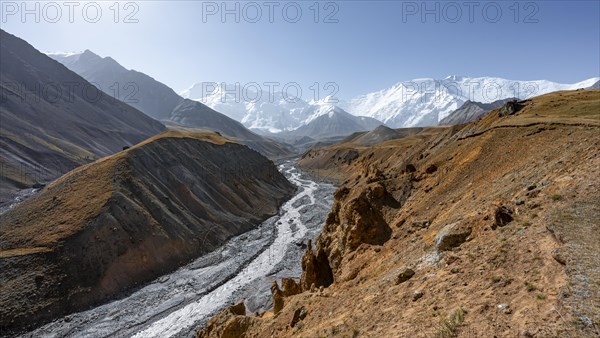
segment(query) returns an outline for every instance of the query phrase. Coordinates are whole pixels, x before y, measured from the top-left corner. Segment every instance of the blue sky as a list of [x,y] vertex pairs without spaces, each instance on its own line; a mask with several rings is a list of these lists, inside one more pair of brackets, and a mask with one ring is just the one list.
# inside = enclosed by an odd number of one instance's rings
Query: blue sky
[[[299,83],[305,97],[313,97],[315,82],[321,87],[319,97],[327,93],[322,87],[329,82],[337,83],[339,97],[345,98],[385,88],[401,81],[426,77],[443,78],[449,75],[494,76],[517,80],[546,79],[563,83],[572,83],[600,75],[600,1],[476,2],[468,7],[465,2],[375,1],[320,1],[316,12],[315,1],[279,2],[226,2],[226,6],[239,14],[239,24],[231,13],[222,20],[223,2],[177,1],[139,1],[127,7],[120,1],[118,14],[113,2],[80,2],[69,19],[69,8],[57,1],[62,15],[57,17],[58,10],[45,2],[27,2],[30,10],[39,4],[39,23],[33,14],[25,14],[20,1],[2,1],[1,28],[26,40],[41,51],[80,51],[89,49],[102,56],[111,56],[126,67],[141,71],[180,91],[197,82],[212,81],[242,84],[276,82],[281,86],[288,83]],[[95,15],[96,3],[101,3],[102,15]],[[302,15],[296,16],[297,8],[301,9]],[[258,6],[263,14],[256,16]],[[423,17],[424,10],[430,11]]]

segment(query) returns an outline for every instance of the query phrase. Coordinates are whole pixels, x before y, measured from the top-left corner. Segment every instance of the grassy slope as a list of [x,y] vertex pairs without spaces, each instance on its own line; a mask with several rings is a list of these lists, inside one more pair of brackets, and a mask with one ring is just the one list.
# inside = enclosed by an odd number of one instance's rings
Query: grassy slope
[[[356,147],[345,142],[306,153],[300,164],[318,174],[339,179],[348,192],[343,194],[340,189],[327,225],[317,241],[317,247],[324,248],[334,266],[335,283],[321,292],[305,292],[285,299],[285,307],[276,318],[270,313],[250,317],[245,337],[324,337],[337,336],[360,337],[421,337],[488,336],[585,337],[599,334],[600,308],[598,274],[600,242],[598,197],[600,169],[600,90],[559,92],[534,98],[515,116],[499,117],[495,110],[476,123],[461,126],[426,129],[420,134],[367,147]],[[370,206],[382,219],[372,226],[392,229],[390,237],[383,245],[363,244],[349,251],[340,240],[353,231],[353,223],[372,218],[353,205],[377,185],[385,186],[386,194],[382,200],[370,200]],[[457,250],[440,253],[435,248],[435,239],[443,227],[454,223],[472,228],[471,236]],[[505,226],[492,229],[493,211],[499,204],[514,209],[514,220]],[[401,268],[409,266],[417,272],[409,281],[397,285],[394,281]],[[308,315],[293,328],[289,326],[295,311],[303,307]],[[359,151],[359,158],[345,162],[340,155],[351,150]],[[413,221],[429,220],[432,224],[424,228],[413,226]],[[417,169],[412,175],[405,172],[408,163]],[[416,290],[424,294],[419,300],[412,300]],[[499,309],[499,304],[507,304],[509,310]],[[426,172],[434,164],[437,171]]]

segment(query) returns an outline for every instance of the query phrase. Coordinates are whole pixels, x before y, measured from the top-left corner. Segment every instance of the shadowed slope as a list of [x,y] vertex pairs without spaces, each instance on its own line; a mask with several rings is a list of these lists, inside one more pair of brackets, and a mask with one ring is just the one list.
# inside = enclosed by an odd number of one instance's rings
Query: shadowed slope
[[296,190],[277,170],[273,163],[255,151],[211,132],[193,134],[170,131],[114,155],[76,169],[53,182],[37,194],[0,217],[0,263],[2,291],[0,298],[0,317],[2,330],[24,328],[105,301],[126,290],[175,269],[193,258],[213,250],[233,236],[249,230],[270,216],[276,214],[280,204]]

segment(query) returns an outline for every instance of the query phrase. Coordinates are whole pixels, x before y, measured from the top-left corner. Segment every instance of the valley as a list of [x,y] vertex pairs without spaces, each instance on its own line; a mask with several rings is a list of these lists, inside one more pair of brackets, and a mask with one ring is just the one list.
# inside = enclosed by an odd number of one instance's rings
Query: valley
[[449,21],[447,10],[460,7],[428,1],[270,2],[268,6],[232,1],[227,3],[143,1],[69,3],[69,21],[55,3],[1,2],[0,57],[0,337],[13,338],[297,338],[476,338],[581,338],[600,337],[600,45],[599,1],[486,3],[482,8]]
[[269,307],[271,295],[269,289],[270,282],[283,278],[296,278],[300,276],[300,267],[297,263],[301,257],[306,242],[316,236],[331,206],[334,187],[330,184],[316,182],[294,167],[292,161],[286,161],[279,165],[279,169],[293,183],[298,186],[299,192],[283,205],[277,215],[270,218],[254,229],[231,239],[216,250],[195,260],[172,273],[160,277],[121,299],[115,300],[87,311],[72,314],[54,321],[22,336],[29,337],[51,336],[56,337],[156,336],[167,337],[192,335],[198,325],[203,325],[209,317],[228,304],[246,299],[250,311],[264,311]]

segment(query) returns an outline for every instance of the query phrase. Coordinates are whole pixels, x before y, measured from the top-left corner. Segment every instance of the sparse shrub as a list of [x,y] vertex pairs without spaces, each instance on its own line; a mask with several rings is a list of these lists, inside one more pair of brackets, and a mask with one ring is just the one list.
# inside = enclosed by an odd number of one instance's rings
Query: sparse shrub
[[551,197],[552,200],[554,201],[558,201],[562,199],[562,196],[559,194],[553,194]]
[[497,283],[501,281],[503,279],[499,276],[493,276],[491,279],[491,280],[493,283]]
[[525,281],[524,284],[528,292],[532,292],[538,289],[531,283],[527,281]]
[[461,308],[458,308],[450,313],[447,318],[441,321],[438,328],[436,337],[447,338],[451,338],[458,337],[459,329],[461,325],[462,325],[464,321],[464,317],[467,311]]
[[537,300],[545,300],[546,298],[547,297],[543,294],[537,294],[536,297]]
[[503,280],[503,286],[507,286],[507,285],[511,284],[514,279],[510,277],[505,277]]

